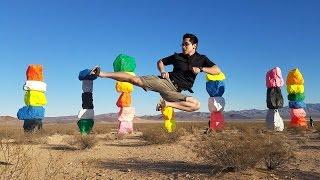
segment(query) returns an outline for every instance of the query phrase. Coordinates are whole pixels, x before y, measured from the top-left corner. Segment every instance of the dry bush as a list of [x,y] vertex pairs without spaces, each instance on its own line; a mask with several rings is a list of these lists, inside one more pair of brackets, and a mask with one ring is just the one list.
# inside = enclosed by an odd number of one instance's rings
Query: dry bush
[[294,153],[293,153],[296,148],[296,145],[291,142],[290,141],[286,136],[278,134],[269,134],[264,137],[265,141],[262,148],[263,156],[264,163],[268,170],[272,170],[277,168],[288,162],[292,159],[294,158]]
[[30,176],[30,169],[32,168],[31,161],[32,158],[28,155],[29,150],[30,152],[30,147],[23,146],[18,144],[13,144],[9,142],[5,142],[1,141],[0,144],[0,175],[1,179],[21,179],[23,176],[23,179],[28,179]]
[[177,124],[177,128],[183,128],[185,129],[187,133],[194,134],[197,132],[199,132],[200,129],[203,129],[208,128],[208,122],[204,121],[200,122],[178,122]]
[[114,124],[102,124],[96,123],[93,128],[92,131],[95,134],[107,134],[111,132],[111,130],[116,128],[116,125]]
[[253,133],[251,132],[259,133],[265,131],[266,131],[265,121],[257,121],[251,122],[251,121],[249,122],[226,122],[227,129],[230,129],[239,131],[245,133]]
[[75,134],[78,128],[76,124],[76,123],[70,123],[66,124],[43,124],[43,129],[41,129],[40,133],[44,136],[50,136],[55,134],[66,135],[71,135]]
[[14,139],[18,136],[21,136],[23,134],[23,130],[20,126],[20,128],[11,126],[3,126],[1,127],[0,128],[0,139]]
[[153,129],[149,129],[141,131],[143,132],[142,138],[150,144],[165,144],[177,142],[181,137],[185,135],[186,130],[182,128],[179,129],[171,133],[166,132],[164,129],[159,128],[155,128]]
[[74,135],[69,137],[65,139],[65,142],[72,147],[80,150],[89,149],[93,148],[97,143],[98,141],[95,135],[91,135],[91,134],[89,135]]
[[290,127],[289,129],[288,127],[288,131],[292,134],[296,135],[305,136],[306,134],[307,129],[304,127]]
[[0,139],[4,140],[5,141],[9,141],[15,144],[19,144],[21,145],[26,144],[24,145],[37,144],[45,144],[46,142],[46,136],[43,136],[42,130],[34,133],[24,133],[24,132],[21,128],[19,129],[11,127],[8,127],[4,132],[0,133]]
[[157,129],[163,125],[159,122],[163,122],[161,121],[158,122],[160,123],[138,123],[134,124],[134,127],[135,131],[142,131],[140,132],[148,131],[150,129]]
[[27,133],[21,134],[16,136],[14,140],[16,144],[26,145],[37,144],[46,144],[47,142],[47,136],[44,136],[43,133],[42,134],[40,130],[39,132],[33,133]]
[[43,174],[38,174],[39,179],[60,179],[57,177],[65,175],[64,174],[64,170],[67,168],[71,168],[68,165],[61,162],[61,158],[63,157],[64,151],[63,153],[59,153],[54,155],[50,153],[48,156],[48,159],[46,165],[45,163]]
[[[199,122],[195,122],[191,121],[192,122],[176,122],[176,129],[181,129],[181,128],[185,129],[187,133],[193,134],[201,129],[206,129],[204,128],[208,127],[208,122],[204,121]],[[143,132],[148,131],[152,129],[155,129],[160,130],[160,126],[161,128],[163,125],[163,121],[159,121],[159,123],[139,123],[135,124],[135,131],[139,131]]]
[[262,153],[259,149],[263,141],[259,136],[250,134],[240,133],[224,132],[216,133],[210,136],[203,137],[200,141],[196,144],[194,149],[197,154],[204,159],[208,163],[220,167],[220,170],[225,171],[233,171],[244,170],[255,166],[259,162],[262,157]]
[[65,133],[67,134],[65,135],[73,135],[77,133],[75,129],[67,129]]
[[263,160],[268,169],[273,169],[283,164],[292,158],[293,150],[292,146],[288,143],[289,141],[288,139],[278,135],[267,135],[263,133],[256,133],[253,131],[248,130],[248,132],[227,131],[219,133],[212,134],[209,136],[201,137],[194,147],[194,151],[208,163],[212,165],[220,167],[220,171],[238,171],[247,169],[255,167],[257,163],[261,162]]

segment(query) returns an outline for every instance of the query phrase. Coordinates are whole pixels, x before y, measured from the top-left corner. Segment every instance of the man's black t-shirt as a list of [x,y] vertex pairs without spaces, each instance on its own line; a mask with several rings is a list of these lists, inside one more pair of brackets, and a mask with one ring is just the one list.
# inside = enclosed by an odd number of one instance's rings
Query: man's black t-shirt
[[172,55],[162,59],[163,64],[166,65],[173,65],[173,71],[169,73],[170,80],[179,87],[179,90],[191,90],[191,89],[193,85],[197,74],[193,74],[192,67],[211,67],[215,65],[215,63],[214,63],[208,59],[205,55],[202,55],[196,52],[196,53],[191,56],[185,55],[181,53],[176,53]]

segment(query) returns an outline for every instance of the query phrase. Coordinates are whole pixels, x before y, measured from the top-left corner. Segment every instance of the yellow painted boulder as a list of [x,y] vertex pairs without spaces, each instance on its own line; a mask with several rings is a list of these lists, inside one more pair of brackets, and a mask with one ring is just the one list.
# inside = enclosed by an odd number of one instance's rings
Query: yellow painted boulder
[[46,96],[45,96],[44,92],[36,91],[32,91],[32,90],[30,91],[26,91],[24,98],[25,104],[28,106],[43,106],[47,104]]
[[295,94],[302,93],[300,94],[304,93],[304,85],[287,85],[287,90],[288,94]]
[[116,84],[116,91],[120,93],[124,92],[125,93],[129,93],[133,91],[133,86],[132,84],[127,82],[123,82],[117,81]]
[[225,76],[224,73],[220,72],[222,73],[220,73],[216,75],[212,75],[207,73],[206,76],[206,80],[209,81],[221,81],[225,80]]

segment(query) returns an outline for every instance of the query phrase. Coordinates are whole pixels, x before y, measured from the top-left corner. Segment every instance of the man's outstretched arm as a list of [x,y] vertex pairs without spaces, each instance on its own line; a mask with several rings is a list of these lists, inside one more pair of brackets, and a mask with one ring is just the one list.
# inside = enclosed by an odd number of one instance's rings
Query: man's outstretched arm
[[211,67],[202,67],[202,71],[206,73],[208,73],[214,75],[221,73],[221,72],[220,68],[216,65],[215,65]]

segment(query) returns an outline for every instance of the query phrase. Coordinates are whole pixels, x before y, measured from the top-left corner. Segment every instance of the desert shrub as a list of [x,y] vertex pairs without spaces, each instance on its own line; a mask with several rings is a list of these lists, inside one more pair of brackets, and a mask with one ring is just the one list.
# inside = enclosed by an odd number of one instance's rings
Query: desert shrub
[[72,135],[76,134],[76,130],[74,129],[67,129],[65,133],[68,135]]
[[98,142],[96,136],[94,135],[74,135],[65,139],[65,141],[68,145],[72,147],[80,150],[89,149],[93,148],[97,143]]
[[30,147],[23,146],[18,144],[14,144],[9,142],[5,142],[1,141],[0,144],[0,177],[4,179],[13,179],[26,178],[31,177],[29,173],[32,165],[31,164],[31,158],[28,154],[29,150],[30,152]]
[[[67,164],[61,163],[61,158],[63,155],[63,153],[61,153],[54,155],[50,153],[48,159],[48,160],[44,165],[44,170],[43,177],[39,178],[40,179],[58,179],[58,176],[62,174],[63,174],[63,170],[69,166],[65,165]],[[39,174],[37,175],[41,175],[43,174]]]
[[16,139],[14,138],[21,135],[23,130],[20,129],[22,128],[12,127],[2,126],[4,127],[0,127],[0,139]]
[[262,139],[257,135],[255,135],[244,133],[220,132],[222,133],[216,133],[209,136],[202,137],[196,144],[194,148],[195,152],[201,157],[208,163],[219,167],[221,171],[235,171],[244,170],[255,166],[259,162],[262,157],[261,147],[263,143],[263,139]]
[[110,123],[105,123],[107,124],[97,122],[97,123],[94,124],[92,131],[93,134],[107,134],[111,132],[113,128],[114,129],[117,129],[118,124]]
[[263,161],[267,168],[270,170],[274,169],[284,164],[293,158],[293,154],[295,146],[288,138],[281,134],[272,132],[270,133],[258,133],[249,130],[244,132],[232,131],[226,131],[205,136],[199,138],[199,141],[195,145],[193,149],[203,160],[212,165],[219,167],[221,171],[240,171],[255,167],[257,163]]
[[[176,124],[176,129],[184,128],[187,132],[192,134],[200,129],[204,129],[204,128],[208,127],[208,122],[206,121],[196,122],[198,121],[184,122],[177,121]],[[163,120],[161,119],[162,120],[156,123],[136,123],[134,127],[135,131],[142,131],[140,132],[148,131],[151,129],[156,129],[160,130],[159,127],[161,127],[163,124]]]
[[262,148],[263,156],[264,163],[268,170],[272,170],[283,165],[288,162],[292,159],[294,158],[294,151],[296,147],[296,145],[291,142],[290,141],[286,136],[278,134],[270,134],[265,136],[265,141]]
[[42,134],[38,133],[31,133],[29,134],[30,133],[18,136],[15,137],[14,142],[16,144],[26,145],[37,144],[46,144],[47,140],[47,137],[46,136],[42,136]]
[[304,127],[292,127],[288,128],[289,133],[296,135],[304,136],[306,133],[307,129]]
[[181,122],[177,123],[177,125],[178,128],[183,128],[185,129],[187,133],[194,134],[197,132],[199,132],[200,129],[204,129],[208,127],[208,122]]
[[187,129],[192,127],[195,128],[203,128],[208,126],[208,124],[209,118],[208,121],[204,121],[196,122],[198,121],[183,122],[178,122],[177,125],[178,128],[183,128]]
[[226,122],[227,126],[226,124],[227,128],[226,129],[236,130],[241,132],[244,133],[258,133],[265,132],[267,130],[264,121],[254,121],[252,122]]
[[164,130],[160,128],[154,128],[152,129],[146,129],[142,131],[143,133],[142,138],[149,144],[165,144],[177,142],[181,137],[181,136],[185,135],[185,129],[181,128],[171,133],[169,133]]
[[148,130],[151,129],[155,129],[160,127],[158,126],[162,126],[158,124],[160,123],[136,123],[134,126],[135,131],[139,131],[143,132]]
[[60,123],[62,124],[56,123],[45,123],[44,122],[43,127],[39,132],[36,133],[43,135],[41,136],[51,136],[55,134],[66,135],[72,135],[76,133],[78,129],[76,123],[65,123],[67,124]]

